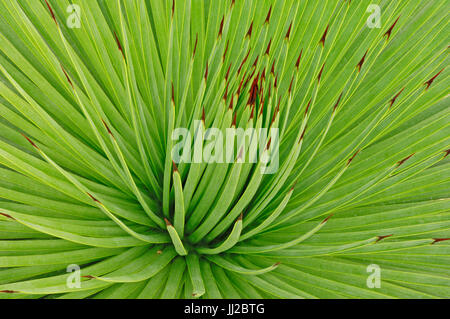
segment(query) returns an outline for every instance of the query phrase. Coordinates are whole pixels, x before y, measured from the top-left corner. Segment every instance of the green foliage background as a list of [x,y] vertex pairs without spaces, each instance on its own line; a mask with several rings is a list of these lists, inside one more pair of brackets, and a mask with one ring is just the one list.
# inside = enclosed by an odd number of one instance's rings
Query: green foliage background
[[[293,0],[174,0],[134,0],[74,0],[80,7],[81,28],[67,28],[69,0],[2,0],[0,10],[0,298],[435,298],[450,297],[450,183],[448,73],[448,0],[395,1]],[[274,175],[260,175],[257,164],[185,164],[172,168],[170,133],[174,127],[187,127],[195,133],[194,120],[200,120],[205,112],[204,126],[229,127],[235,115],[237,127],[281,127],[280,168]],[[74,289],[66,285],[68,264],[81,265],[81,287]],[[381,28],[367,28],[368,4],[378,4],[381,9]],[[381,288],[367,287],[368,265],[381,266]]]

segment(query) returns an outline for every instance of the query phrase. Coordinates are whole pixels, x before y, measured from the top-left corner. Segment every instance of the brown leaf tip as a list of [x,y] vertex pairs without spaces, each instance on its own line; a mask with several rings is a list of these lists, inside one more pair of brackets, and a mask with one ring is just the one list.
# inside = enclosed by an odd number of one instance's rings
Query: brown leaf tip
[[109,127],[105,121],[103,120],[105,119],[101,119],[101,120],[103,123],[108,132],[112,137],[113,135]]
[[433,238],[433,240],[432,244],[433,244],[444,241],[450,240],[450,238]]
[[348,160],[347,165],[347,166],[350,165],[350,164],[360,151],[361,150],[357,150],[352,157]]
[[360,72],[363,65],[365,61],[366,56],[368,52],[368,51],[367,49],[364,55],[358,64],[357,63],[358,72]]
[[291,22],[288,29],[286,34],[285,37],[286,40],[289,40],[292,27],[292,22]]
[[203,124],[205,124],[205,110],[203,106],[202,111],[202,116],[201,121],[202,119]]
[[404,87],[390,100],[390,104],[389,108],[391,108],[393,104],[394,104],[396,100],[404,90],[406,88]]
[[443,152],[445,153],[444,158],[446,158],[450,153],[450,149],[448,149]]
[[400,17],[401,16],[399,16],[387,31],[383,36],[387,36],[387,40],[389,40],[390,37],[393,30],[393,29],[397,23]]
[[323,47],[324,47],[327,34],[329,29],[329,25],[328,24],[322,36],[320,41],[319,42],[322,46]]
[[193,58],[195,55],[198,43],[198,32],[196,35],[196,39],[194,45],[193,54]]
[[251,38],[253,26],[253,21],[252,21],[247,33],[245,37]]
[[90,275],[85,275],[80,277],[90,279],[94,279],[97,277]]
[[264,23],[267,23],[268,24],[270,20],[272,9],[272,4],[270,7]]
[[270,39],[267,47],[265,52],[266,53],[264,54],[269,56],[271,44],[272,43],[272,39]]
[[178,172],[178,168],[175,162],[173,160],[172,162],[173,166],[173,170],[174,172]]
[[95,202],[99,203],[101,202],[92,195],[88,192],[87,191],[87,195]]
[[205,81],[207,81],[208,73],[208,60],[206,63],[206,67],[204,77]]
[[430,86],[431,86],[433,82],[444,70],[444,68],[442,69],[435,75],[429,80],[423,84],[426,85],[426,90],[428,90]]
[[299,65],[301,60],[303,49],[301,49],[300,53],[297,59],[295,66],[297,70],[299,69]]
[[377,238],[376,243],[388,237],[394,236],[392,235],[394,234],[389,234],[391,235],[377,236]]
[[35,148],[39,150],[39,147],[29,138],[24,134],[22,133],[20,134]]
[[243,220],[243,213],[241,213],[238,218],[238,222],[240,220]]
[[15,218],[14,218],[8,214],[4,213],[0,213],[0,215],[4,216],[10,219],[15,220]]
[[74,86],[67,73],[62,65],[60,65],[63,72],[67,80],[72,87],[73,89],[74,87]]
[[282,263],[280,262],[275,262],[277,263],[273,264],[273,267],[276,267],[280,265]]
[[52,18],[58,27],[58,23],[57,21],[53,10],[47,1],[48,0],[44,0],[48,9],[49,9],[50,15],[51,13]]
[[171,101],[174,105],[175,104],[174,91],[174,86],[172,81],[171,84]]
[[171,222],[166,218],[164,218],[164,220],[166,224],[166,226],[172,226]]
[[327,222],[328,222],[328,220],[335,214],[331,214],[323,220],[321,224],[323,224]]
[[325,64],[325,62],[324,62],[318,75],[318,80],[319,84],[320,82],[324,68]]
[[412,154],[401,160],[397,162],[397,167],[401,166],[403,164],[415,154],[416,153],[412,153]]
[[19,293],[19,291],[9,290],[0,290],[0,293],[9,293],[10,294],[15,293]]
[[219,29],[218,38],[221,38],[222,36],[223,30],[224,20],[224,16],[223,16],[221,21]]
[[336,110],[340,102],[343,95],[343,93],[342,91],[336,103],[333,108],[333,112]]
[[123,57],[125,60],[125,57],[120,41],[115,31],[114,30],[114,35],[117,46]]

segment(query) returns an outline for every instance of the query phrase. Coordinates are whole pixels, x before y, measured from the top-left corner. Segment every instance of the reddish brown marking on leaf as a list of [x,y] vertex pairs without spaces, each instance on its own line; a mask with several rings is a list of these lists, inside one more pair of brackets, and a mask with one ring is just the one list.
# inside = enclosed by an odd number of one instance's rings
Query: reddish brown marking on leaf
[[321,224],[323,224],[327,222],[334,214],[331,214],[323,220]]
[[218,37],[219,39],[222,35],[224,22],[224,16],[223,16],[221,21],[219,30]]
[[261,79],[260,83],[262,86],[262,82],[265,81],[266,77],[266,71],[265,67],[264,67],[261,74]]
[[275,120],[278,113],[281,100],[281,97],[278,101],[277,107],[275,108],[271,123],[271,124],[274,123]]
[[157,254],[160,255],[164,252],[161,250],[157,250]]
[[241,71],[243,66],[247,60],[249,56],[251,48],[250,50],[249,48],[249,50],[241,63],[239,68],[237,74],[240,74]]
[[275,59],[272,64],[271,71],[269,72],[273,75],[275,75]]
[[225,80],[228,82],[230,70],[231,68],[231,61],[230,63],[225,76]]
[[350,165],[350,164],[356,156],[360,151],[361,150],[357,150],[352,157],[348,160],[347,165],[347,166]]
[[450,149],[448,149],[444,151],[445,155],[444,154],[444,158],[448,156],[450,153]]
[[72,87],[73,89],[74,87],[74,86],[67,73],[62,65],[60,65],[63,72],[67,80]]
[[226,55],[228,51],[229,45],[229,40],[227,40],[226,46],[222,57],[222,61],[225,61]]
[[267,47],[265,53],[265,55],[269,55],[270,51],[271,43],[272,43],[272,39],[270,39]]
[[280,265],[282,263],[280,262],[276,262],[275,265],[274,263],[272,267],[276,267]]
[[201,119],[204,124],[205,122],[205,110],[203,106],[202,111],[202,118]]
[[364,64],[365,59],[368,52],[368,51],[367,49],[364,55],[360,61],[357,66],[358,70],[358,72],[360,72],[363,64]]
[[301,51],[296,62],[295,66],[297,70],[299,69],[299,65],[301,60],[302,54],[303,49],[301,49]]
[[253,26],[253,21],[252,21],[247,33],[245,37],[251,38]]
[[94,279],[97,277],[90,275],[85,275],[80,277],[90,279]]
[[257,63],[259,59],[259,55],[258,55],[255,60],[252,66],[252,67],[256,67]]
[[115,31],[114,30],[114,34],[115,40],[119,50],[121,53],[124,59],[125,59],[125,57],[120,41]]
[[394,234],[389,234],[391,235],[377,236],[377,238],[376,243],[388,237],[394,236],[392,235]]
[[57,21],[53,10],[47,1],[48,0],[44,0],[51,14],[52,18],[58,27],[58,23]]
[[325,62],[324,62],[319,73],[318,78],[318,82],[320,82],[324,68],[325,64]]
[[294,183],[289,190],[289,192],[291,192],[295,189],[296,183],[297,185],[298,180],[295,180]]
[[241,213],[238,218],[238,220],[243,220],[243,213]]
[[263,114],[265,99],[264,95],[261,95],[260,105],[260,109],[259,116],[261,116]]
[[228,91],[229,83],[227,82],[224,95],[223,98],[224,101],[226,101],[228,96]]
[[343,93],[342,91],[336,103],[333,108],[333,112],[336,110],[339,104],[343,94]]
[[322,46],[323,47],[324,47],[327,34],[328,33],[329,25],[327,25],[327,26],[322,37],[321,36],[321,40],[319,42]]
[[427,91],[432,84],[435,79],[443,72],[444,68],[441,70],[429,80],[423,84],[427,86],[426,89]]
[[254,115],[255,105],[254,103],[251,109],[250,120],[253,119]]
[[231,99],[229,106],[229,109],[233,110],[231,109],[233,109],[233,105],[234,95],[233,96],[232,94]]
[[412,153],[412,154],[401,160],[397,162],[397,167],[401,166],[403,164],[415,154],[416,153]]
[[258,87],[259,71],[257,75],[255,78],[252,83],[249,93],[249,99],[247,103],[247,105],[252,105],[255,103],[258,89]]
[[305,133],[306,133],[307,126],[306,124],[301,135],[298,142],[299,144],[304,138]]
[[29,138],[24,134],[22,133],[20,134],[34,147],[39,150],[39,147]]
[[305,110],[305,117],[306,115],[307,114],[311,104],[312,99],[312,97],[309,101]]
[[101,120],[103,123],[108,132],[112,137],[113,135],[109,127],[105,121],[103,120],[105,119],[101,119]]
[[196,52],[198,41],[198,32],[196,35],[196,38],[193,51],[193,57],[194,57]]
[[174,91],[174,86],[172,81],[171,84],[171,101],[174,105],[175,104]]
[[236,95],[238,95],[239,97],[243,84],[245,75],[247,74],[245,72],[241,80],[237,90]]
[[275,78],[274,84],[274,88],[277,88],[278,84],[277,86],[278,82],[278,72]]
[[88,192],[87,193],[87,194],[93,201],[101,204],[102,203]]
[[292,22],[291,22],[287,31],[286,36],[285,34],[285,39],[289,40],[290,35],[292,26]]
[[406,87],[402,88],[400,92],[399,92],[390,100],[390,104],[389,108],[391,108],[393,104],[394,104],[396,100],[403,91],[405,88]]
[[294,74],[292,77],[288,91],[289,94],[293,93],[292,92],[292,87],[294,78]]
[[19,293],[19,291],[9,290],[1,290],[0,293],[9,293],[10,294],[15,293]]
[[17,220],[8,214],[4,213],[0,213],[0,215],[1,215],[13,220]]
[[237,113],[235,111],[234,114],[232,122],[231,127],[236,126],[237,117]]
[[264,23],[269,23],[270,18],[272,10],[272,4],[270,7]]
[[444,241],[450,240],[450,238],[433,238],[434,241],[431,243],[433,244]]
[[178,172],[178,168],[175,162],[173,161],[172,160],[173,166],[173,170],[174,172]]
[[164,220],[166,224],[166,226],[172,226],[171,222],[166,218],[164,218]]
[[235,4],[235,0],[232,0],[230,8],[234,8],[233,7]]
[[387,34],[387,39],[388,41],[390,37],[393,30],[393,29],[397,23],[400,17],[400,15],[391,26],[388,30],[383,36],[386,36]]
[[207,81],[208,73],[208,60],[206,63],[206,67],[204,77],[205,81]]
[[171,16],[173,19],[175,7],[175,0],[172,0],[172,5]]
[[266,150],[268,150],[270,147],[272,138],[270,137],[265,149]]

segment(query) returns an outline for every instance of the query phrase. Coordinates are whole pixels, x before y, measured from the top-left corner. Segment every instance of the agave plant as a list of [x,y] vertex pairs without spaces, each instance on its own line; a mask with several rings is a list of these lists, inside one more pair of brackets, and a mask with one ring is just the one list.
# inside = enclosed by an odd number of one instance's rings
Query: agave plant
[[[5,0],[0,2],[0,298],[431,298],[450,297],[450,190],[448,73],[448,1],[244,0],[209,1],[199,0]],[[215,127],[222,133],[228,128],[278,128],[278,139],[262,138],[262,156],[279,157],[278,167],[270,174],[262,170],[262,161],[250,161],[250,144],[257,138],[253,135],[234,146],[232,162],[175,161],[173,131],[185,127],[192,137],[180,146],[192,143],[204,148],[219,145],[207,129]]]

